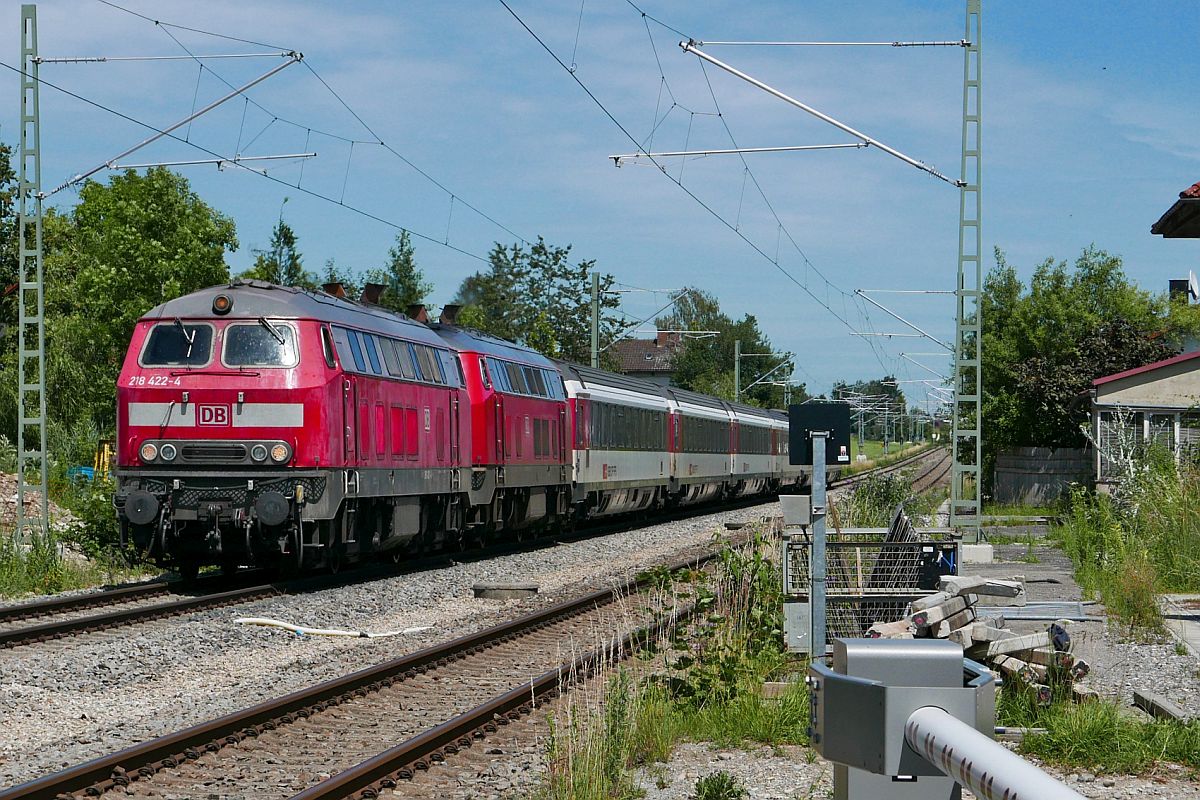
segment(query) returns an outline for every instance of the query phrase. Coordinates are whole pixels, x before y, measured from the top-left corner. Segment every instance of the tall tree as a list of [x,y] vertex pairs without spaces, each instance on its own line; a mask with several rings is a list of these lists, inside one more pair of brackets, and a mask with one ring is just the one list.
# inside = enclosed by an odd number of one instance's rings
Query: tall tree
[[380,299],[380,306],[402,313],[411,305],[422,304],[433,287],[415,263],[415,251],[408,231],[401,231],[394,244],[389,250],[388,263],[381,269],[371,269],[367,275],[367,281],[382,284],[387,288]]
[[[191,190],[186,178],[163,168],[153,168],[142,174],[130,171],[112,177],[108,184],[89,181],[81,188],[79,204],[68,215],[48,214],[44,222],[48,412],[52,422],[70,425],[81,419],[91,421],[102,431],[112,430],[115,420],[113,388],[136,320],[152,307],[164,301],[230,279],[224,255],[238,246],[233,221],[207,205]],[[15,387],[14,351],[5,343],[4,386]],[[15,391],[4,394],[2,414],[9,425],[15,426]]]
[[251,268],[240,277],[257,279],[280,285],[308,288],[316,288],[316,277],[304,269],[302,256],[298,249],[298,238],[294,230],[280,217],[272,233],[271,244],[269,250],[255,250],[256,261]]
[[324,270],[320,279],[320,284],[329,284],[340,283],[348,298],[357,298],[362,291],[357,276],[337,265],[334,258],[330,258],[325,261]]
[[[528,249],[517,243],[507,247],[497,243],[489,255],[488,268],[467,277],[459,287],[455,302],[469,306],[459,320],[502,338],[552,350],[563,358],[581,363],[589,363],[591,338],[591,273],[595,267],[595,261],[573,262],[569,257],[571,248],[549,245],[541,237]],[[618,328],[614,312],[620,300],[609,290],[614,282],[611,275],[601,275],[600,324],[602,346],[612,340]]]
[[[656,320],[658,329],[703,332],[693,336],[684,335],[684,344],[672,362],[672,382],[679,387],[733,399],[735,395],[734,376],[735,343],[740,339],[743,353],[764,354],[776,352],[774,346],[761,330],[754,315],[746,314],[736,321],[721,310],[718,300],[712,294],[690,287],[674,305],[672,311]],[[758,355],[742,358],[740,374],[742,402],[765,407],[781,407],[784,402],[784,388],[776,383],[790,378],[794,365],[790,352],[766,356]],[[808,396],[804,385],[792,389],[793,402],[800,402]]]

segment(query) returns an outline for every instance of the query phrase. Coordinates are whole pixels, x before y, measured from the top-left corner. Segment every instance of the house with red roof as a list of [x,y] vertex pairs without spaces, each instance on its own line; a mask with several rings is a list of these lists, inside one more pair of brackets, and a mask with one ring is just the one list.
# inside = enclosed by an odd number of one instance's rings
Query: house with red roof
[[674,359],[682,347],[682,336],[676,332],[658,331],[654,339],[633,338],[617,341],[612,345],[612,349],[618,360],[618,371],[624,374],[643,379],[662,386],[671,386]]
[[1095,443],[1095,466],[1098,487],[1120,480],[1121,465],[1131,456],[1153,443],[1168,448],[1179,458],[1200,448],[1200,349],[1136,368],[1095,379],[1092,385],[1092,432]]

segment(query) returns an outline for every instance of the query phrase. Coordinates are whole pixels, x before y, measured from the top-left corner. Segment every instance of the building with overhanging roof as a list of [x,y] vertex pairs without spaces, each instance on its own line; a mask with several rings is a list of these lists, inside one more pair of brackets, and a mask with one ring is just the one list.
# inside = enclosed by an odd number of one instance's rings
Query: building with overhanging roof
[[662,386],[670,386],[673,373],[673,362],[682,345],[682,338],[679,333],[659,331],[654,339],[643,339],[637,338],[621,340],[612,345],[612,349],[618,361],[618,371]]

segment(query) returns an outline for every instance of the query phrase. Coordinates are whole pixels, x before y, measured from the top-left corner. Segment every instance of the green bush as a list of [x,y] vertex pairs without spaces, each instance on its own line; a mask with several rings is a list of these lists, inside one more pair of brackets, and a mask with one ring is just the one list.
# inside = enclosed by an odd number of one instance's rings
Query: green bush
[[57,502],[70,512],[78,522],[64,529],[61,536],[90,557],[112,556],[117,553],[119,546],[119,524],[112,500],[115,489],[115,482],[107,476],[98,476],[93,480],[65,482],[57,494]]
[[749,797],[749,794],[736,777],[725,771],[718,771],[697,779],[692,797],[695,800],[743,800]]

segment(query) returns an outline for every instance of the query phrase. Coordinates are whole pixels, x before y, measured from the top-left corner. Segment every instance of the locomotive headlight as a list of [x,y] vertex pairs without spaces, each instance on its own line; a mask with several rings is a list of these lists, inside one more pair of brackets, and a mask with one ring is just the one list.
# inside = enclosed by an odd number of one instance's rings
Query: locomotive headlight
[[265,461],[268,455],[268,452],[266,446],[262,444],[256,444],[251,447],[250,452],[251,457],[254,461],[259,462]]
[[153,442],[145,442],[140,448],[139,453],[140,457],[143,462],[152,462],[158,457],[158,448]]
[[276,443],[271,449],[271,459],[277,463],[283,463],[289,460],[291,453],[290,448],[284,443]]
[[178,453],[176,446],[172,444],[168,443],[162,446],[159,450],[159,454],[162,460],[167,461],[173,461],[176,457]]

